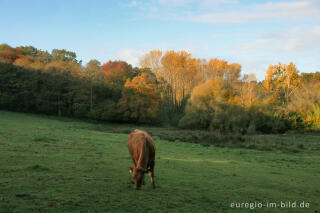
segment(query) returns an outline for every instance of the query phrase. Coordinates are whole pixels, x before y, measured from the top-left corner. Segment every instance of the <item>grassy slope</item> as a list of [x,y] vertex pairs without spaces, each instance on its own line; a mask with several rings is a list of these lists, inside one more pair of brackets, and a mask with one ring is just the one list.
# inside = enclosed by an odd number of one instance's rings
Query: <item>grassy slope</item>
[[[158,187],[155,191],[151,189],[149,178],[145,178],[148,184],[139,191],[133,190],[127,168],[131,163],[126,146],[127,134],[116,134],[92,130],[93,124],[66,119],[62,120],[34,115],[0,111],[0,212],[26,212],[30,211],[53,212],[126,212],[130,211],[171,212],[245,212],[249,209],[231,209],[229,206],[232,201],[259,202],[301,201],[310,202],[310,209],[256,209],[252,212],[315,212],[320,209],[320,161],[319,150],[307,150],[297,153],[289,153],[226,148],[206,147],[196,144],[177,142],[170,142],[156,138],[157,153],[156,160],[155,180]],[[320,136],[306,135],[297,138],[302,143],[306,140],[316,143],[320,141]]]

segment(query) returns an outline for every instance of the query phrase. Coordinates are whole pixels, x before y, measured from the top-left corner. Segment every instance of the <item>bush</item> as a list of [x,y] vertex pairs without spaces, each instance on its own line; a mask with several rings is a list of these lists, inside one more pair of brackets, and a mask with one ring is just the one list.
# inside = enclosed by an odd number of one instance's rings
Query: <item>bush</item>
[[188,129],[200,129],[225,133],[253,134],[257,132],[264,133],[283,133],[288,130],[293,129],[298,127],[293,123],[298,121],[286,118],[284,114],[275,113],[274,111],[267,109],[267,107],[259,107],[245,108],[240,106],[228,104],[216,104],[207,108],[207,110],[200,109],[189,103],[185,116],[180,120],[179,125],[181,128]]

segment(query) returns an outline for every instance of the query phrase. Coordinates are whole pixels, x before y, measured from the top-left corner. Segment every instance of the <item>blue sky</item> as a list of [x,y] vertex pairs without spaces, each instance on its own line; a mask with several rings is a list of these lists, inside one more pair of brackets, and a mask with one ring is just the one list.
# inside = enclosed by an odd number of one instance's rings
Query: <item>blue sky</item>
[[90,1],[78,0],[57,0],[53,1],[45,0],[0,0],[0,43],[7,43],[12,46],[31,45],[41,49],[50,51],[54,48],[62,48],[76,52],[79,59],[85,63],[92,59],[97,59],[102,62],[118,59],[124,60],[136,66],[140,57],[152,49],[171,50],[185,50],[189,52],[195,57],[224,59],[230,62],[237,62],[241,64],[243,73],[255,73],[259,80],[263,79],[268,65],[280,62],[286,63],[293,61],[301,72],[311,72],[320,71],[320,0],[287,0],[283,1],[267,0],[256,1],[244,0],[113,0],[94,0]]

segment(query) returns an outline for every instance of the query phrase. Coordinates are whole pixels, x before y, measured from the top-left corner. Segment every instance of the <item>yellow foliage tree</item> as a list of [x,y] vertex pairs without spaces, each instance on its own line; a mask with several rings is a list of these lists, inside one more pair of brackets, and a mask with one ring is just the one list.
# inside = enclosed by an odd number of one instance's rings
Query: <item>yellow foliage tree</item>
[[233,90],[230,90],[226,81],[222,81],[221,79],[216,79],[212,78],[205,83],[198,86],[194,88],[190,100],[189,100],[192,105],[200,109],[204,109],[211,108],[218,104],[237,104],[236,94],[236,90],[232,89]]
[[139,63],[142,69],[143,68],[149,68],[157,75],[159,74],[161,67],[161,58],[163,54],[161,50],[152,50],[140,59]]
[[119,112],[123,114],[125,120],[133,121],[146,122],[150,122],[150,119],[154,119],[157,115],[158,109],[160,102],[160,96],[156,90],[156,85],[150,81],[147,73],[142,73],[142,74],[132,79],[132,80],[128,79],[125,84],[125,88],[123,91],[122,96],[118,103],[119,108]]
[[300,114],[304,119],[304,120],[307,124],[314,125],[320,127],[320,81],[312,81],[314,82],[306,83],[302,84],[296,92],[294,93],[288,106],[288,111],[293,112]]
[[150,68],[156,75],[157,79],[161,82],[162,80],[166,82],[167,86],[162,84],[162,88],[164,93],[163,97],[165,97],[170,105],[175,106],[180,106],[187,96],[191,94],[192,89],[204,81],[204,77],[201,64],[201,60],[194,58],[188,53],[184,51],[168,51],[164,54],[159,50],[153,50],[144,56],[140,61],[140,65],[144,68]]
[[277,65],[270,65],[267,71],[267,74],[264,83],[266,90],[272,93],[274,97],[283,102],[287,105],[289,102],[289,100],[292,95],[298,87],[299,86],[301,81],[301,77],[299,76],[299,72],[296,67],[296,65],[291,62],[287,65],[279,62]]
[[258,85],[255,74],[251,73],[243,76],[242,82],[240,82],[239,91],[239,96],[241,105],[249,107],[255,104],[258,100],[258,92],[259,90]]
[[213,78],[218,79],[225,80],[229,82],[233,82],[239,79],[241,70],[241,65],[237,63],[228,64],[228,62],[224,60],[216,59],[211,59],[206,63],[206,67],[205,74],[206,78],[209,79]]

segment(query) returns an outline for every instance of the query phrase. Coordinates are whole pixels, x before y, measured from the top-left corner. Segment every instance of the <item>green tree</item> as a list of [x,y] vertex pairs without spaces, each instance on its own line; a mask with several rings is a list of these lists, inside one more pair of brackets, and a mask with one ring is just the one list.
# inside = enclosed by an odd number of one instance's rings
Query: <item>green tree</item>
[[90,109],[92,112],[94,104],[95,85],[99,84],[100,83],[104,83],[104,78],[103,73],[99,70],[101,70],[101,63],[97,60],[90,60],[87,64],[85,70],[85,76],[88,80],[90,85]]
[[4,50],[11,49],[13,48],[7,44],[3,43],[1,44],[0,45],[0,52]]
[[38,55],[39,50],[36,48],[32,46],[19,46],[18,49],[19,47],[22,51],[23,55],[27,55],[35,57],[39,56]]
[[68,61],[77,62],[76,57],[76,53],[74,52],[68,51],[64,49],[53,49],[51,53],[52,59],[58,61],[56,60]]

